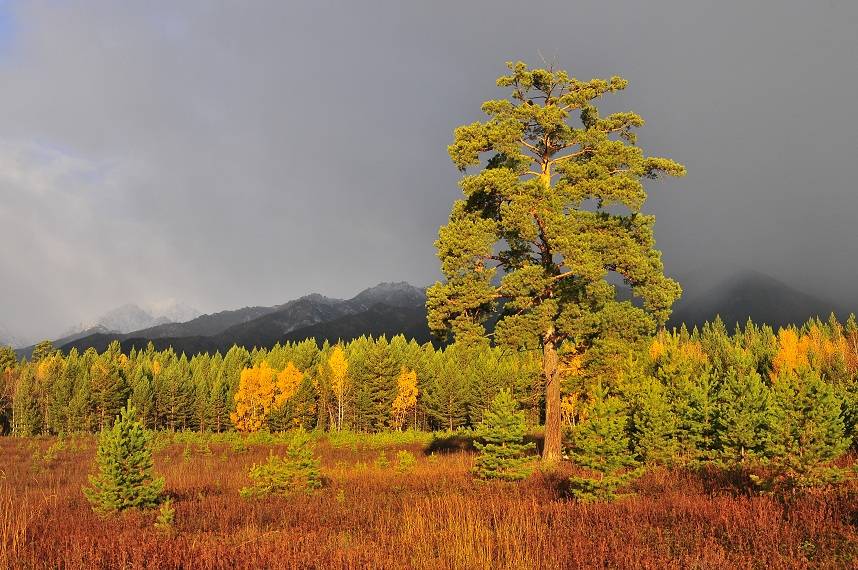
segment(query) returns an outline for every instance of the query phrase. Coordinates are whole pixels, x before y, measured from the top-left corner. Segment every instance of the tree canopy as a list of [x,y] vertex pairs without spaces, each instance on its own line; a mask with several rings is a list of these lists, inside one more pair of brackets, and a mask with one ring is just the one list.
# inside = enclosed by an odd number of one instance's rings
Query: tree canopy
[[[459,183],[465,197],[454,203],[448,224],[441,228],[436,243],[445,281],[437,283],[427,291],[428,324],[437,334],[453,333],[457,340],[472,341],[486,335],[486,323],[495,322],[495,341],[521,347],[542,347],[544,355],[543,372],[546,384],[546,459],[560,459],[559,356],[579,356],[599,339],[609,336],[629,341],[650,334],[666,321],[681,290],[678,284],[665,276],[653,235],[654,217],[640,212],[647,196],[642,180],[685,175],[684,167],[668,158],[648,157],[636,144],[634,129],[643,125],[643,118],[629,111],[601,116],[593,101],[626,88],[628,82],[620,77],[581,81],[558,69],[532,69],[520,62],[508,64],[510,74],[499,77],[497,85],[510,91],[508,98],[487,101],[481,106],[488,120],[458,127],[448,151],[453,163],[462,171],[478,166],[479,171],[464,176]],[[631,290],[634,300],[618,300],[615,284],[623,281]]]

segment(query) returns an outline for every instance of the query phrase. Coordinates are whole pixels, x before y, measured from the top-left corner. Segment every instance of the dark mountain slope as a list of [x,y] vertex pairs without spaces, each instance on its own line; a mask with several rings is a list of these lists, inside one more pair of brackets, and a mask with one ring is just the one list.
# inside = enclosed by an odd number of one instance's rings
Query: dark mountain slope
[[744,324],[750,316],[756,323],[765,323],[777,327],[789,324],[800,324],[812,317],[818,316],[824,319],[833,311],[841,318],[845,318],[846,309],[831,302],[797,290],[770,276],[756,271],[745,271],[729,277],[721,283],[701,292],[691,291],[676,304],[669,326],[678,326],[683,323],[690,327],[708,321],[719,315],[729,328],[737,323]]
[[[204,351],[227,350],[235,344],[249,347],[269,347],[279,342],[312,338],[337,340],[357,337],[365,334],[393,336],[400,333],[423,342],[429,338],[425,315],[425,290],[403,283],[384,283],[365,290],[349,300],[332,299],[315,293],[276,307],[266,308],[256,307],[207,315],[179,325],[164,325],[123,335],[106,334],[102,331],[58,346],[65,350],[76,348],[81,351],[92,346],[101,352],[111,341],[118,340],[126,351],[134,347],[142,349],[151,341],[158,350],[172,346],[176,351],[191,354]],[[240,321],[230,326],[223,326],[232,319]],[[251,319],[254,311],[262,313]]]

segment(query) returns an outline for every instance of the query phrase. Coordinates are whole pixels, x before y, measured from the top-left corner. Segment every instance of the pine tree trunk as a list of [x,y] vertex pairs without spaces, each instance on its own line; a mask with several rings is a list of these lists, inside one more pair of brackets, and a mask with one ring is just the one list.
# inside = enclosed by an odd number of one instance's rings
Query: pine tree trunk
[[561,432],[560,409],[561,396],[560,385],[560,376],[558,372],[558,356],[556,347],[553,340],[546,340],[543,344],[543,372],[545,380],[545,404],[546,405],[544,443],[542,458],[544,462],[555,463],[561,460]]

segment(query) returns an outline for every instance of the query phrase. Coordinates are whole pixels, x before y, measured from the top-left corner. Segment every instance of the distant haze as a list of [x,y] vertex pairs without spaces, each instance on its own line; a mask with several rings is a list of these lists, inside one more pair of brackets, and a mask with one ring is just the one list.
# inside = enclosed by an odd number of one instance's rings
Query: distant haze
[[858,33],[858,3],[842,1],[550,2],[287,2],[0,0],[0,329],[24,339],[52,335],[128,302],[153,307],[174,299],[205,312],[250,305],[274,305],[313,291],[342,298],[382,280],[427,284],[440,277],[432,243],[457,194],[458,174],[445,153],[456,125],[482,119],[480,103],[505,94],[493,85],[506,60],[553,61],[580,79],[620,74],[631,82],[626,92],[603,101],[605,111],[632,109],[648,120],[638,140],[649,154],[670,156],[688,166],[687,178],[650,184],[648,211],[658,215],[656,235],[668,272],[690,283],[713,282],[736,268],[753,267],[804,291],[858,308],[858,192],[855,167],[858,156]]

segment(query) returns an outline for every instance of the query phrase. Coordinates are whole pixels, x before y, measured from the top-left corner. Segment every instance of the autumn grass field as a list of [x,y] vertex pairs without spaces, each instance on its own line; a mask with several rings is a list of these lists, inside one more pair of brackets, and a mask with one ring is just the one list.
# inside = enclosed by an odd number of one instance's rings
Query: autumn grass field
[[[176,512],[172,528],[155,528],[157,510],[102,517],[93,512],[81,491],[92,468],[96,439],[0,438],[0,567],[5,568],[729,568],[852,568],[858,558],[858,485],[783,500],[748,494],[732,478],[681,471],[652,470],[636,483],[636,495],[608,504],[579,504],[566,497],[563,484],[570,472],[536,473],[521,484],[476,482],[469,474],[474,457],[464,439],[433,440],[429,433],[400,437],[342,437],[318,442],[325,484],[316,494],[250,500],[239,497],[239,489],[248,484],[248,468],[284,446],[276,439],[162,434],[157,440],[156,471],[163,475]],[[403,449],[412,452],[418,460],[410,470],[399,470],[395,454]],[[382,450],[390,465],[377,465]]]

